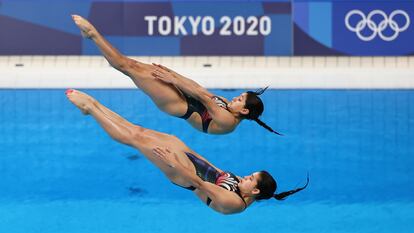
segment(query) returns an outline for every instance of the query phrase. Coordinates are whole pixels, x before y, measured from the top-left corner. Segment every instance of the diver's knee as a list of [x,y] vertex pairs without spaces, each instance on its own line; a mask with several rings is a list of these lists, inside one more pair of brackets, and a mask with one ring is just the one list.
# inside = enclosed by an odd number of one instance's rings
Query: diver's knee
[[130,131],[131,137],[133,140],[134,141],[144,142],[148,140],[149,136],[148,133],[148,129],[146,129],[142,127],[138,126],[134,126]]
[[114,65],[114,67],[122,72],[127,73],[129,73],[134,70],[138,70],[142,69],[140,63],[133,59],[129,58],[125,56],[122,56],[120,60],[117,62],[117,66],[115,67]]

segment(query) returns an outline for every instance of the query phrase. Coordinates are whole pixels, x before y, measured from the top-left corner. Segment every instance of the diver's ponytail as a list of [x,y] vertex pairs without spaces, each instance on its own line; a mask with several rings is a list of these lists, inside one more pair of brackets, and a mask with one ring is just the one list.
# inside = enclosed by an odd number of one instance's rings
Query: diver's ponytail
[[248,94],[245,107],[249,110],[248,114],[241,116],[244,118],[249,120],[253,120],[261,126],[269,131],[278,135],[284,136],[283,135],[275,131],[270,127],[260,120],[259,117],[262,113],[264,109],[264,107],[263,103],[259,97],[258,96],[262,94],[267,90],[269,86],[268,86],[264,88],[259,88],[258,90],[254,91],[248,91],[247,94]]
[[254,92],[256,95],[261,95],[262,94],[267,90],[269,86],[264,87],[266,88],[260,88]]
[[278,200],[283,200],[288,196],[300,191],[306,188],[309,182],[309,173],[307,177],[307,181],[306,183],[303,187],[292,190],[285,192],[284,192],[277,194],[273,194],[273,197]]
[[282,135],[284,134],[281,134],[275,131],[269,126],[267,125],[258,118],[254,118],[256,119],[252,119],[261,126],[269,131],[278,135],[284,136]]

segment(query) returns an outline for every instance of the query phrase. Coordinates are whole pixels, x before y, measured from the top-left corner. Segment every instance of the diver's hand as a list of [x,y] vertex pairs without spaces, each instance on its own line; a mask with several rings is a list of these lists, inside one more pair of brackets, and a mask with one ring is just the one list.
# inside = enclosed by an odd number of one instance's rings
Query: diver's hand
[[158,68],[156,69],[159,69],[169,73],[176,78],[185,78],[184,76],[167,67],[160,64],[154,63],[151,64],[156,67]]
[[172,70],[168,68],[167,67],[160,64],[154,63],[151,64],[155,66],[156,66],[156,67],[172,74],[175,76],[176,76],[178,75],[179,77],[179,74]]
[[153,155],[159,158],[166,164],[170,167],[173,168],[175,168],[181,164],[178,162],[177,155],[176,153],[172,152],[167,148],[156,147],[152,149],[152,151]]
[[168,71],[158,67],[157,65],[157,68],[151,72],[151,75],[157,79],[158,79],[166,83],[167,83],[171,84],[176,85],[178,80],[174,74],[174,73]]

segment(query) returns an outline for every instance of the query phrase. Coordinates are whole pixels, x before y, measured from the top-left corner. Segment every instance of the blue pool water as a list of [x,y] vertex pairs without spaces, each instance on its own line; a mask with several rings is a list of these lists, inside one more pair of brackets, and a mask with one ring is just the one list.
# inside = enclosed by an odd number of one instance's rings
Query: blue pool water
[[[127,233],[132,232],[310,232],[412,232],[414,224],[414,90],[270,90],[262,96],[266,105],[262,120],[286,136],[281,137],[270,133],[252,122],[243,122],[233,134],[218,136],[206,135],[194,130],[182,120],[168,116],[158,110],[140,90],[85,90],[107,106],[134,123],[178,136],[188,145],[220,168],[242,175],[264,169],[269,171],[277,178],[280,192],[303,184],[309,171],[311,180],[308,188],[282,202],[272,200],[255,204],[242,214],[229,216],[220,215],[207,208],[190,192],[173,185],[136,151],[111,140],[90,116],[84,116],[65,99],[64,90],[0,90],[0,232],[16,233],[39,232],[101,232]],[[227,91],[211,90],[227,98],[237,95],[244,90]]]

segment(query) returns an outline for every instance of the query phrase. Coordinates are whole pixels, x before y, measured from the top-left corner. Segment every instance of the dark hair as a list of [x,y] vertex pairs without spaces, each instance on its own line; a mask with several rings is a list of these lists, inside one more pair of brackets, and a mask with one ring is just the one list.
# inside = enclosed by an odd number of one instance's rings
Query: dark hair
[[280,135],[282,135],[274,130],[259,119],[259,116],[263,113],[264,109],[264,105],[262,101],[259,97],[259,95],[263,94],[264,92],[268,87],[264,87],[266,88],[261,88],[255,91],[255,92],[251,91],[247,91],[247,96],[246,101],[245,108],[249,110],[249,114],[242,115],[242,118],[250,120],[253,120],[261,126],[273,133]]
[[260,173],[260,177],[258,181],[257,187],[260,191],[260,193],[254,198],[257,200],[269,199],[273,197],[274,198],[278,200],[283,200],[288,196],[300,191],[306,188],[309,182],[309,173],[307,176],[307,180],[306,184],[302,187],[292,190],[289,191],[276,194],[277,184],[276,182],[270,174],[266,171],[261,171]]

